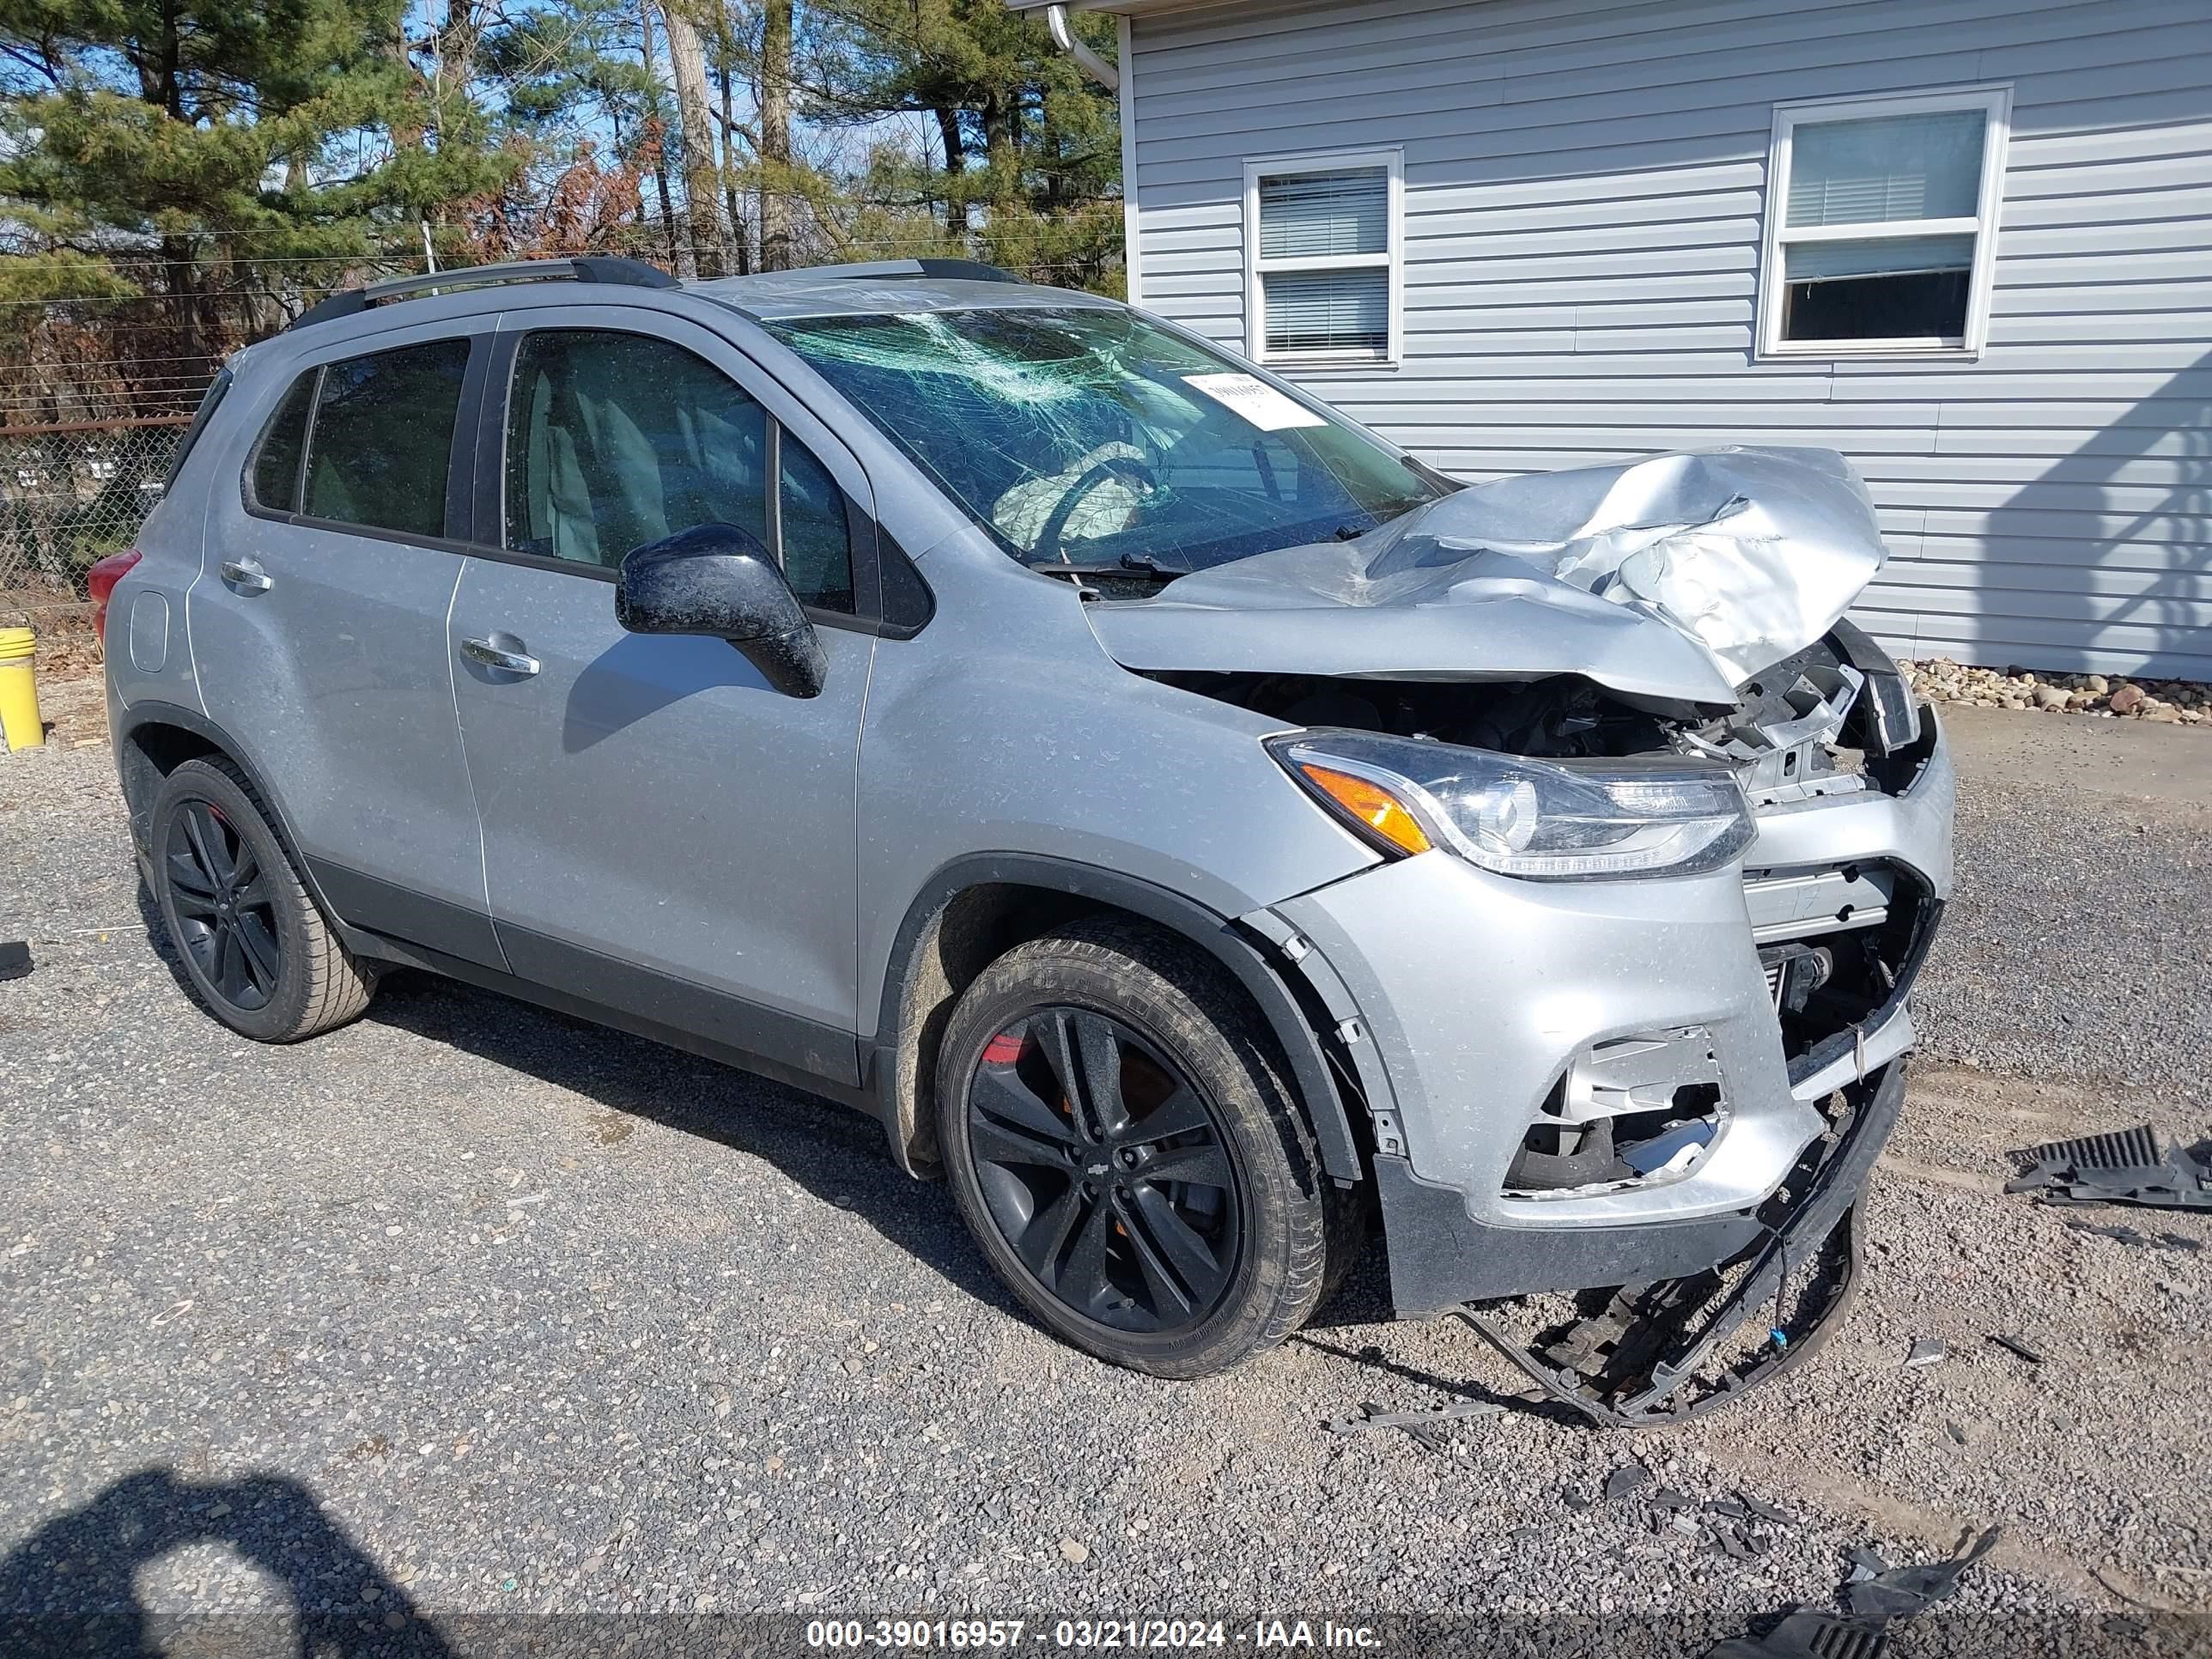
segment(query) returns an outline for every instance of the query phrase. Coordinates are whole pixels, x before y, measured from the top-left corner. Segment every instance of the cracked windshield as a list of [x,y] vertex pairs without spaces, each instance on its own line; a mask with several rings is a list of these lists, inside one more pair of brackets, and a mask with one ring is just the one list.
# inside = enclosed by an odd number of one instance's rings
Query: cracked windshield
[[1012,554],[1030,566],[1172,577],[1276,548],[1362,533],[1451,487],[1345,422],[1296,400],[1195,343],[1120,311],[1013,309],[820,318],[770,326],[890,436]]

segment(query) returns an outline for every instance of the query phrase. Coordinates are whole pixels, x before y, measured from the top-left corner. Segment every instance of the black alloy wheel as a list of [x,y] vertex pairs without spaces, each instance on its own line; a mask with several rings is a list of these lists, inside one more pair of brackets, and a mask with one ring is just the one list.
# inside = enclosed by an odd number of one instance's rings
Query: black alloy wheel
[[164,928],[181,959],[181,977],[201,1006],[231,1030],[260,1042],[292,1042],[334,1028],[360,1015],[374,993],[374,969],[354,957],[303,884],[260,798],[242,771],[223,757],[208,756],[181,762],[163,779],[149,805],[144,852]]
[[1005,1025],[984,1046],[968,1086],[967,1137],[977,1182],[990,1219],[1036,1282],[1075,1314],[1116,1330],[1166,1335],[1189,1330],[1206,1320],[1236,1279],[1244,1249],[1246,1199],[1216,1110],[1178,1066],[1125,1022],[1086,1008],[1050,1005]]
[[251,846],[214,803],[188,800],[170,819],[161,854],[181,947],[189,953],[210,989],[234,1007],[248,1012],[267,1007],[282,976],[283,953],[272,885]]

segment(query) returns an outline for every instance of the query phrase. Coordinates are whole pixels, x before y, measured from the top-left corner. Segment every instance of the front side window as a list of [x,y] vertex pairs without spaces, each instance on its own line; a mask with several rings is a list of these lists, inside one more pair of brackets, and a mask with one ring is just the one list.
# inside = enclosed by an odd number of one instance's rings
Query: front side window
[[1084,564],[1176,575],[1272,549],[1364,532],[1451,487],[1349,422],[1278,389],[1200,343],[1118,307],[1021,308],[800,319],[767,325],[875,423],[1010,553],[1031,566]]
[[1996,212],[2008,119],[2008,92],[1998,88],[1782,106],[1778,109],[1770,179],[1768,255],[1761,279],[1762,350],[1771,355],[1906,350],[1978,351],[1985,335]]
[[[725,374],[682,347],[639,334],[578,330],[532,333],[518,350],[509,395],[506,450],[505,545],[509,550],[613,568],[635,548],[708,523],[727,523],[748,532],[780,558],[801,602],[848,612],[854,607],[844,495],[825,469]],[[778,479],[777,514],[769,514],[770,477]]]
[[453,436],[470,349],[468,340],[456,338],[400,348],[331,363],[322,369],[309,429],[301,511],[310,518],[428,538],[443,537]]
[[1248,355],[1257,362],[1287,362],[1394,361],[1399,354],[1397,252],[1401,232],[1401,160],[1395,150],[1250,162],[1246,170]]

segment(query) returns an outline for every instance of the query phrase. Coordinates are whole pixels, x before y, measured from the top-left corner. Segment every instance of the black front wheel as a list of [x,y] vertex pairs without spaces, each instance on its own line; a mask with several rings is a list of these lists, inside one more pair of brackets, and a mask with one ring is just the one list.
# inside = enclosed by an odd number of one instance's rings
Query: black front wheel
[[234,1030],[263,1042],[291,1042],[356,1018],[368,1003],[373,984],[369,973],[346,951],[310,897],[246,778],[226,761],[212,757],[182,763],[165,780],[151,809],[149,832],[155,898],[192,990],[208,1010]]
[[1331,1208],[1346,1202],[1321,1172],[1310,1127],[1284,1087],[1268,1032],[1200,955],[1171,937],[1121,922],[1096,922],[1028,943],[1000,957],[964,993],[945,1035],[939,1075],[939,1133],[951,1185],[964,1218],[999,1275],[1036,1316],[1066,1340],[1115,1364],[1159,1375],[1188,1378],[1219,1371],[1280,1340],[1309,1317],[1326,1281]]

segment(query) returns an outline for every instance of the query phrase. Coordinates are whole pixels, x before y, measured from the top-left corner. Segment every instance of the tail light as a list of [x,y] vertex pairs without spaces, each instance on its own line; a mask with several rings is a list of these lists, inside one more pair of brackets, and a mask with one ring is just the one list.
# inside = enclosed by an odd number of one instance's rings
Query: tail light
[[109,600],[117,584],[143,556],[137,550],[132,549],[101,558],[88,568],[86,580],[88,592],[94,604],[94,624],[96,633],[104,644],[105,627]]

